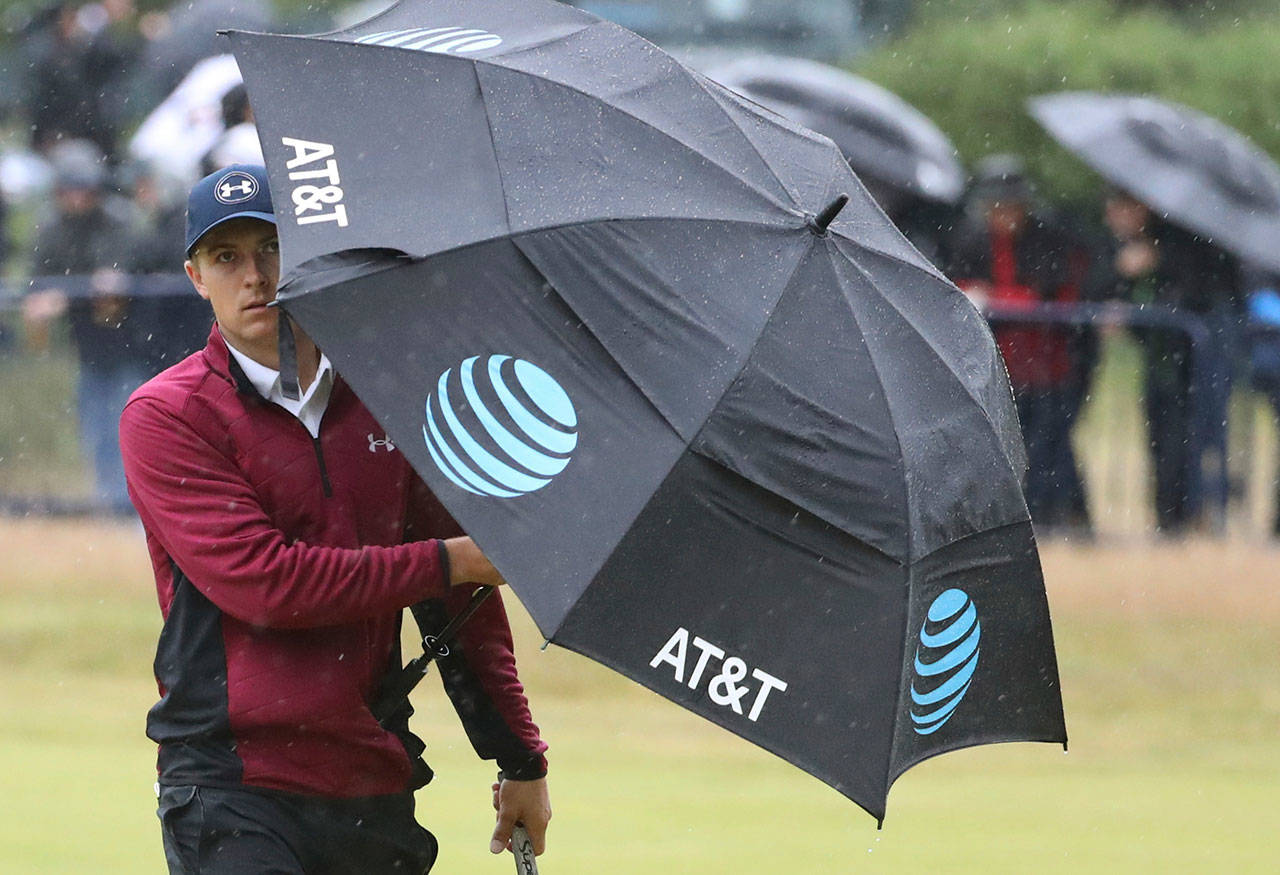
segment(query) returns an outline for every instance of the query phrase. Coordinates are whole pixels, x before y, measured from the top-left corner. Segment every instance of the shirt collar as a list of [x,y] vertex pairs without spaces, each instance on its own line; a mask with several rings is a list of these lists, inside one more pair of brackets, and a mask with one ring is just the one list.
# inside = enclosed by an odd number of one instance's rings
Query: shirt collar
[[[280,372],[258,362],[239,350],[223,337],[227,349],[239,365],[245,376],[260,395],[266,400],[277,401],[284,397],[280,381]],[[332,378],[332,366],[326,355],[322,351],[314,379],[305,394],[309,396],[324,380]]]

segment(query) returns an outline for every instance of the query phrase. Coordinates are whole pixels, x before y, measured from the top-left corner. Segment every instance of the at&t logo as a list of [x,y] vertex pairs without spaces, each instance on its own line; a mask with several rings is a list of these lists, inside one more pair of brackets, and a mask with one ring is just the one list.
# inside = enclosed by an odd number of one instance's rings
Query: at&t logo
[[434,392],[426,397],[423,433],[426,446],[436,466],[452,483],[473,494],[510,499],[543,488],[567,466],[578,439],[576,411],[567,393],[549,374],[532,363],[505,355],[491,355],[482,361],[480,356],[469,357],[456,369],[447,369],[439,378]]
[[358,38],[357,43],[403,48],[445,54],[467,54],[495,48],[503,42],[500,36],[479,29],[450,26],[442,27],[402,29],[371,34]]
[[981,629],[975,605],[965,592],[953,588],[943,592],[932,602],[921,630],[914,663],[915,676],[910,691],[912,706],[910,714],[914,730],[919,735],[929,735],[941,728],[951,717],[969,689],[978,663]]

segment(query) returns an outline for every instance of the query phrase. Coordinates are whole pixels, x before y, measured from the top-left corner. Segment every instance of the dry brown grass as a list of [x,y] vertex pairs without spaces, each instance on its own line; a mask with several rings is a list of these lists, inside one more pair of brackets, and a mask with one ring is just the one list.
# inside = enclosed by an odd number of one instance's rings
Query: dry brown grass
[[1111,612],[1117,620],[1141,616],[1148,619],[1182,617],[1271,624],[1280,622],[1280,550],[1263,543],[1191,538],[1183,541],[1080,546],[1057,542],[1041,545],[1041,555],[1051,606],[1056,614]]
[[151,569],[140,524],[134,522],[36,518],[0,519],[0,555],[5,557],[0,576],[0,582],[6,592],[48,588],[53,583],[65,591],[109,592],[119,595],[153,593]]

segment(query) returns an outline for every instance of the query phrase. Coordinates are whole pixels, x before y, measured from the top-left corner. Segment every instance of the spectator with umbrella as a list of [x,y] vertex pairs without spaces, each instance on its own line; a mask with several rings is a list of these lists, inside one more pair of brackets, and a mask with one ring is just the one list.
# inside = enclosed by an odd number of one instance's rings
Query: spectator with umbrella
[[1242,135],[1201,112],[1146,96],[1066,93],[1031,100],[1031,114],[1053,136],[1115,186],[1105,206],[1105,220],[1112,237],[1097,263],[1099,274],[1090,282],[1098,294],[1165,307],[1171,314],[1192,316],[1208,329],[1208,338],[1193,347],[1189,337],[1144,335],[1147,405],[1155,481],[1157,526],[1164,532],[1180,532],[1200,516],[1204,451],[1213,450],[1219,470],[1213,482],[1220,502],[1226,498],[1226,413],[1240,306],[1238,259],[1252,260],[1264,267],[1280,270],[1280,167]]
[[[952,245],[951,278],[979,304],[1002,308],[1023,309],[1046,303],[1069,303],[1079,300],[1082,268],[1081,247],[1057,218],[1034,206],[1032,187],[1019,157],[1004,154],[989,156],[979,164],[971,197],[973,212],[961,226]],[[1071,443],[1071,431],[1087,385],[1088,355],[1074,330],[1048,325],[998,325],[994,333],[1010,376],[1028,455],[1026,497],[1033,520],[1042,527],[1073,527],[1078,532],[1089,532],[1089,520],[1083,483]]]
[[101,0],[81,6],[76,18],[87,39],[93,63],[88,72],[90,80],[98,86],[103,116],[114,131],[126,130],[138,122],[143,105],[135,91],[138,64],[146,43],[139,26],[139,16],[133,0]]
[[[1154,216],[1150,206],[1126,192],[1114,189],[1105,197],[1104,220],[1110,234],[1095,261],[1090,283],[1093,298],[1116,299],[1142,306],[1160,305],[1174,312],[1208,317],[1235,292],[1235,263],[1224,251],[1194,234]],[[1198,509],[1194,498],[1199,489],[1199,461],[1193,448],[1193,346],[1185,333],[1165,327],[1144,327],[1133,330],[1142,347],[1144,399],[1154,484],[1154,503],[1157,529],[1163,534],[1178,535],[1194,522]]]
[[945,248],[964,187],[964,174],[951,141],[932,121],[896,95],[863,78],[843,70],[806,59],[764,56],[747,58],[709,71],[710,77],[783,116],[831,138],[882,209],[917,249],[935,264],[945,262]]

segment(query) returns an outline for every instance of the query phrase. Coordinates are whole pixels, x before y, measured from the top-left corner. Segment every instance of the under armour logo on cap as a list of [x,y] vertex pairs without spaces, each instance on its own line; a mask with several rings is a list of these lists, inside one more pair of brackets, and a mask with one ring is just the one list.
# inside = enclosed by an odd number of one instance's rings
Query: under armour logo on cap
[[259,189],[259,185],[256,179],[247,173],[240,171],[231,171],[218,180],[214,190],[215,198],[221,203],[231,205],[245,202],[252,199],[257,193]]
[[273,223],[275,219],[266,171],[261,165],[238,164],[222,168],[199,181],[192,189],[188,199],[186,234],[186,253],[190,256],[197,242],[204,234],[226,221],[237,218],[253,218]]

